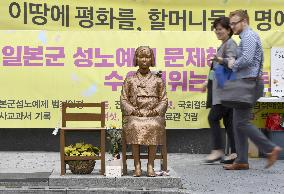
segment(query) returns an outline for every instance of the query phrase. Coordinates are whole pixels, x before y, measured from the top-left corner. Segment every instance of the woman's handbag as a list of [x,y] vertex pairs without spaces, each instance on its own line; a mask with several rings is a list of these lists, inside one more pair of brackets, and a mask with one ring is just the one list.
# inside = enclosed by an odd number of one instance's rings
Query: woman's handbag
[[258,72],[258,73],[256,78],[247,78],[242,79],[230,80],[226,82],[220,96],[222,105],[227,107],[234,108],[242,109],[247,108],[252,108],[255,104],[258,99],[263,96],[263,91],[264,87],[263,80],[260,79],[260,71],[262,66],[262,62],[263,60],[262,59],[259,67]]

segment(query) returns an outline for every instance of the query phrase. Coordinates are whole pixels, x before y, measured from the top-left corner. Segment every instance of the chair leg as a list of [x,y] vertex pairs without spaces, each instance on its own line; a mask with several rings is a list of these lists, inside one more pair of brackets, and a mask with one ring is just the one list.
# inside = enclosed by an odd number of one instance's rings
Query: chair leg
[[105,173],[105,131],[103,128],[101,131],[101,175],[104,175]]
[[60,152],[61,168],[61,175],[64,175],[66,172],[65,155],[64,151],[65,143],[65,132],[62,128],[60,131]]
[[166,171],[167,171],[167,147],[166,136],[166,132],[165,132],[163,140],[164,142],[162,146],[162,153],[161,151],[162,157],[161,166],[161,170]]
[[127,175],[127,162],[126,149],[127,147],[125,137],[123,132],[122,137],[122,153],[123,167],[123,175]]

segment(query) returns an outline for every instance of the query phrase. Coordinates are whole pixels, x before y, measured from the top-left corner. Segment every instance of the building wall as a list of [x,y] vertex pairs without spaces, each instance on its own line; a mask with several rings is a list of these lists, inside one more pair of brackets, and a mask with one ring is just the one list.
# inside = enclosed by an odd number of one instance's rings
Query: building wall
[[[55,136],[52,133],[53,129],[36,129],[0,129],[0,151],[59,151],[59,134]],[[168,152],[173,153],[193,153],[204,154],[210,152],[210,143],[211,145],[210,130],[208,129],[167,129],[167,142]],[[87,143],[91,143],[98,146],[99,138],[99,133],[81,132],[77,133],[73,132],[68,134],[66,141],[66,145],[76,142],[83,141]],[[107,144],[107,148],[109,147]]]

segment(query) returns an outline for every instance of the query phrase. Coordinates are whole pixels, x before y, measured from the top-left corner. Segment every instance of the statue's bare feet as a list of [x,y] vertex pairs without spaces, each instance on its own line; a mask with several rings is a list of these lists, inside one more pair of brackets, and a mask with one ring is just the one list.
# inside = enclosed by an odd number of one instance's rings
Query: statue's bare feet
[[156,176],[155,172],[153,168],[153,165],[149,164],[147,164],[147,176],[150,177],[155,177]]
[[135,168],[133,176],[136,177],[140,177],[142,173],[141,167],[141,163],[139,162],[136,166],[135,164]]

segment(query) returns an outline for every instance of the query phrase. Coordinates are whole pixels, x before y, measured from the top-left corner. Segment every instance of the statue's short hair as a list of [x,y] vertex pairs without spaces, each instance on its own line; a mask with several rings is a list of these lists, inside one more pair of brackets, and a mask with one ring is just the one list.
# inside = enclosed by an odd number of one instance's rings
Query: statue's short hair
[[133,66],[136,66],[134,67],[138,66],[137,61],[137,57],[140,51],[146,48],[148,48],[150,50],[151,58],[152,59],[151,62],[151,67],[154,67],[155,65],[155,58],[153,50],[148,46],[140,46],[135,50],[135,54],[133,60]]

